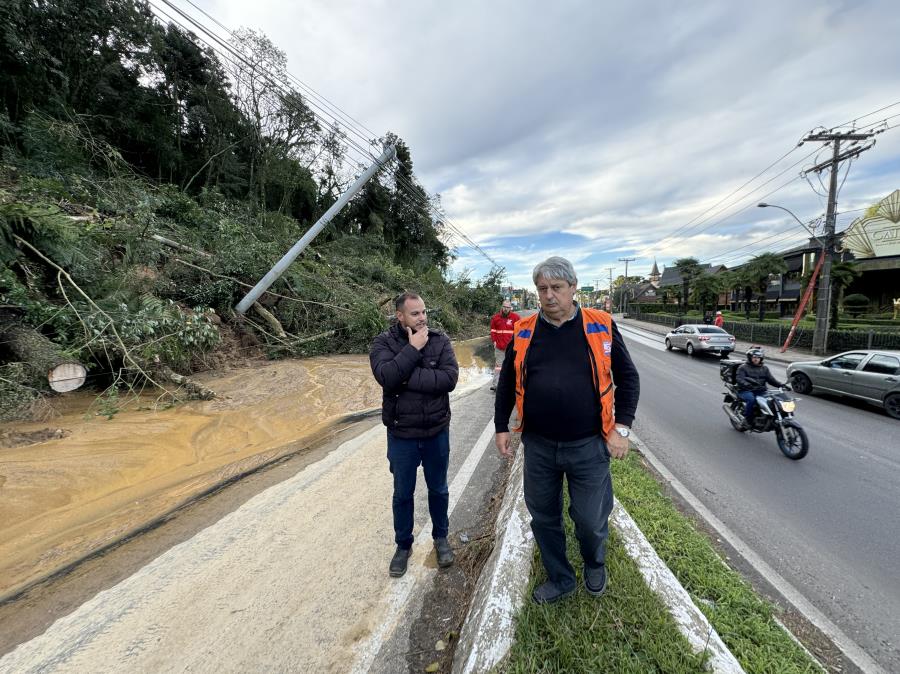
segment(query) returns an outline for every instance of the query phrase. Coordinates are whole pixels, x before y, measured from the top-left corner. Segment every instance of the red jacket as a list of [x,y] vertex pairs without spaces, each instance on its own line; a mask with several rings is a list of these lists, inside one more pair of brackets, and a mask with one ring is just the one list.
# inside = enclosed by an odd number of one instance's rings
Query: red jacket
[[721,328],[722,327],[724,323],[724,319],[721,315],[717,315],[714,321],[714,325]]
[[507,346],[513,337],[515,323],[521,319],[516,313],[511,312],[505,317],[499,312],[491,318],[490,331],[491,339],[497,349],[505,350]]

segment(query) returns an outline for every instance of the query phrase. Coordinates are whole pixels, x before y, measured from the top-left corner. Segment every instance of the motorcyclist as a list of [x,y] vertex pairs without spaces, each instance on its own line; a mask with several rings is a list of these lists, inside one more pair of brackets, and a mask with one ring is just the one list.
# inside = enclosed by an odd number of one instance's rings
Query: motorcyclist
[[736,382],[739,397],[745,402],[744,416],[745,420],[745,429],[752,427],[757,396],[766,394],[766,383],[779,387],[786,386],[774,378],[768,368],[764,363],[764,350],[758,346],[753,346],[746,353],[747,362],[739,367],[736,374]]

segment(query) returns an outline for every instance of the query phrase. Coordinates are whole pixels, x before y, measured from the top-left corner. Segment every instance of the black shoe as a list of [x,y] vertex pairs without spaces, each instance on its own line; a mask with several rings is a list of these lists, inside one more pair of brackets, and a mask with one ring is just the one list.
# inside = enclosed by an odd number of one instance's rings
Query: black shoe
[[540,604],[548,604],[556,602],[574,594],[575,588],[567,590],[561,590],[556,584],[551,581],[547,581],[536,588],[533,592],[532,597],[535,603]]
[[408,560],[411,554],[411,549],[404,549],[398,546],[391,560],[389,568],[389,573],[391,577],[401,577],[406,573],[407,569]]
[[434,538],[434,545],[437,555],[437,562],[439,567],[444,568],[450,567],[453,563],[455,558],[453,551],[447,539],[448,538]]
[[605,592],[607,584],[607,575],[605,565],[596,569],[592,569],[584,566],[584,582],[586,591],[593,596],[600,596]]
[[496,391],[496,386],[494,385],[493,384],[490,388],[491,391]]

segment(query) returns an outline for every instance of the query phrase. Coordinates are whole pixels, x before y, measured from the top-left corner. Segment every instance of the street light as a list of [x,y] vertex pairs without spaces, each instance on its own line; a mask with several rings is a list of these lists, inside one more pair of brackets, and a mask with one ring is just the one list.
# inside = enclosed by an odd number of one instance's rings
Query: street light
[[761,208],[773,207],[787,212],[805,229],[811,234],[813,239],[818,242],[821,247],[823,258],[823,271],[820,281],[820,288],[818,305],[816,311],[816,322],[813,341],[813,351],[818,355],[824,355],[827,347],[827,337],[829,328],[831,301],[831,286],[830,269],[831,257],[829,248],[825,241],[815,235],[814,231],[806,224],[801,221],[793,212],[784,207],[763,202],[756,205]]
[[772,204],[762,202],[756,205],[757,207],[764,208],[768,207],[777,208],[788,213],[805,229],[806,229],[817,242],[824,247],[824,243],[807,224],[803,222],[790,210],[784,207]]

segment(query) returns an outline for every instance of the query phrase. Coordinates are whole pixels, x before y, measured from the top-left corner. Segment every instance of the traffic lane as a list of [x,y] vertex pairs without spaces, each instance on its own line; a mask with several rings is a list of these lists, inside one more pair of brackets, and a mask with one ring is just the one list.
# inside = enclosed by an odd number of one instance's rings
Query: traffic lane
[[[772,566],[873,655],[899,669],[900,653],[881,642],[900,632],[900,597],[890,561],[900,553],[897,506],[900,471],[894,463],[871,460],[880,449],[858,442],[858,455],[847,449],[846,415],[860,414],[849,408],[830,415],[835,405],[825,400],[810,422],[801,403],[798,419],[810,432],[811,448],[808,458],[795,463],[783,457],[772,434],[739,434],[733,430],[721,409],[722,391],[717,362],[694,359],[625,337],[643,380],[636,430],[663,462],[695,495]],[[874,437],[885,443],[893,420],[876,418]]]
[[[682,424],[682,432],[696,444],[696,432],[702,432],[717,449],[706,460],[724,461],[724,469],[762,471],[769,485],[774,479],[779,485],[793,474],[799,482],[791,490],[811,490],[815,492],[830,484],[838,485],[838,492],[847,489],[843,485],[856,485],[849,491],[855,507],[849,509],[841,506],[840,500],[829,499],[824,509],[809,506],[809,515],[826,522],[843,521],[855,524],[856,518],[863,515],[869,525],[881,531],[897,530],[900,513],[900,458],[892,448],[898,428],[895,420],[875,412],[865,412],[830,401],[804,397],[798,402],[797,420],[805,429],[810,440],[810,455],[800,462],[788,462],[777,447],[774,434],[739,434],[732,429],[721,407],[724,389],[718,375],[718,362],[659,350],[648,359],[642,354],[636,360],[644,376],[643,360],[656,370],[653,374],[654,383],[668,377],[668,384],[642,387],[640,418],[649,405],[651,409],[665,406],[675,416],[670,422],[675,428]],[[783,368],[776,368],[775,377],[783,377]],[[671,403],[688,399],[688,405],[680,406]],[[805,466],[812,460],[815,466]]]
[[[792,394],[798,399],[797,418],[808,434],[826,434],[826,438],[863,455],[867,459],[886,466],[891,470],[900,470],[900,453],[895,449],[896,435],[900,430],[900,423],[890,417],[881,409],[864,402],[838,396],[803,394]],[[688,356],[682,351],[666,352],[661,336],[632,328],[619,326],[629,345],[636,342],[666,354],[668,359],[663,361],[679,369],[685,361],[688,368],[697,367],[698,376],[709,378],[718,384],[722,393],[725,389],[718,375],[720,361],[712,356]],[[775,378],[782,382],[787,380],[786,365],[768,360],[767,365]]]

